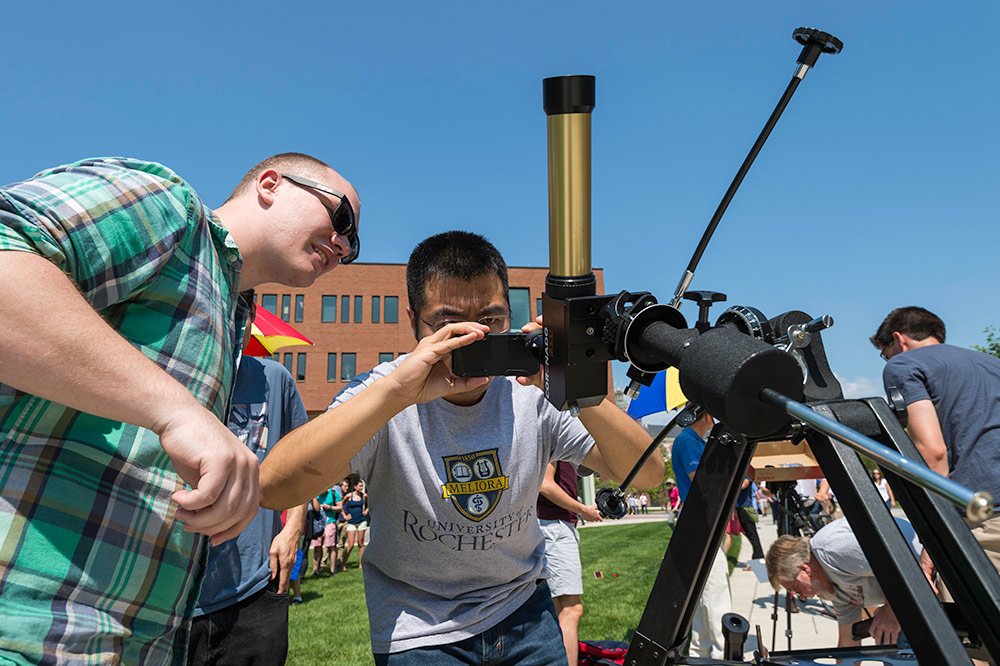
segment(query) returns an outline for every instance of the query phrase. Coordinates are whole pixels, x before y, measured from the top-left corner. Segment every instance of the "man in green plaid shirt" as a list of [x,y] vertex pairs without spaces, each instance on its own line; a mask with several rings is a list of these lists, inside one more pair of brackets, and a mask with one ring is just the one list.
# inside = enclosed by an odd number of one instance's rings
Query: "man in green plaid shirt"
[[237,292],[269,281],[306,287],[320,275],[357,255],[360,201],[354,188],[329,166],[304,154],[286,153],[261,162],[245,176],[227,202],[212,212],[185,181],[162,165],[130,159],[91,159],[55,168],[0,190],[0,663],[182,664],[209,539],[218,544],[237,535],[256,514],[259,502],[257,458],[224,425],[245,311],[237,306]]

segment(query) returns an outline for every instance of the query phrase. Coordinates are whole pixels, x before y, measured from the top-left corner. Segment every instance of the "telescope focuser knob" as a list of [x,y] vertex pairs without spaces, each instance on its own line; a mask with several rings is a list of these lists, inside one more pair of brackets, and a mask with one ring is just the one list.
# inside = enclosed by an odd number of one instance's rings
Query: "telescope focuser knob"
[[830,34],[813,28],[801,27],[793,31],[793,38],[804,47],[797,60],[799,64],[808,67],[814,66],[820,54],[825,53],[835,54],[840,53],[843,47],[843,42]]
[[717,302],[724,302],[727,298],[726,294],[720,292],[708,291],[703,290],[701,291],[689,291],[684,294],[684,299],[695,301],[699,307],[699,313],[696,328],[701,332],[708,330],[711,326],[708,320],[708,313],[711,305]]
[[631,400],[637,399],[642,384],[636,380],[632,380],[629,384],[623,393]]
[[828,315],[824,315],[816,318],[804,325],[804,330],[809,333],[819,332],[833,326],[834,320],[832,316]]
[[694,424],[704,413],[704,409],[699,405],[690,402],[677,417],[676,424],[678,427],[685,428]]
[[641,386],[649,387],[652,383],[656,375],[655,373],[644,371],[633,365],[627,370],[627,375],[631,380],[624,394],[633,400],[638,397]]
[[620,519],[626,515],[627,511],[627,503],[623,495],[619,489],[601,488],[597,492],[595,501],[599,511],[604,518],[616,519]]

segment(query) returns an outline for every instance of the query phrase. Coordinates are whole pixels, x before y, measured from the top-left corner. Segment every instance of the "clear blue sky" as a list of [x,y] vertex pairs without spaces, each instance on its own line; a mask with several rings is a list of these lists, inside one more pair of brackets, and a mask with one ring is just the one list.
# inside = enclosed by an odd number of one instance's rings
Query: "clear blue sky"
[[[607,291],[648,290],[667,301],[715,207],[795,69],[794,27],[815,26],[844,40],[843,54],[823,57],[805,79],[719,227],[691,287],[727,292],[730,304],[756,305],[770,317],[790,308],[834,316],[837,325],[824,336],[832,365],[851,395],[881,393],[881,361],[867,339],[890,308],[919,303],[943,316],[955,345],[981,343],[986,325],[998,325],[998,214],[997,49],[991,37],[1000,25],[996,2],[532,2],[322,3],[198,2],[12,3],[3,10],[0,182],[20,180],[43,168],[94,155],[127,155],[164,162],[194,184],[209,205],[219,204],[249,165],[272,153],[294,150],[316,154],[346,175],[361,192],[364,261],[403,262],[417,241],[439,231],[460,227],[486,234],[513,265],[547,265],[546,137],[540,85],[544,76],[596,74],[598,103],[593,118],[593,264],[605,268]],[[688,302],[682,310],[692,322],[696,309]]]

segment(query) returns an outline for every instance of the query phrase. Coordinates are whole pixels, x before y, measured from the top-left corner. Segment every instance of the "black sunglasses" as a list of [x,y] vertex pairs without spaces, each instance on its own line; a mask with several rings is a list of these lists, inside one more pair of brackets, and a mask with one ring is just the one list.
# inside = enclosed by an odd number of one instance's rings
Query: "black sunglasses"
[[335,209],[331,210],[327,207],[334,231],[338,234],[347,237],[350,243],[350,252],[339,260],[341,264],[348,264],[357,259],[360,251],[360,241],[357,229],[354,211],[346,195],[324,184],[298,176],[283,173],[279,175],[295,184],[331,195],[339,199],[339,203]]

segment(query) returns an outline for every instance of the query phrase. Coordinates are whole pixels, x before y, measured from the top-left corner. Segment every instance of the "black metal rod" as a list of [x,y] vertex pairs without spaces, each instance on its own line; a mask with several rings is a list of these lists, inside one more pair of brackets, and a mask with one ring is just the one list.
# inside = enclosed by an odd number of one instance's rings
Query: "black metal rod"
[[787,623],[785,635],[787,640],[787,648],[790,652],[792,649],[792,640],[793,634],[791,616],[791,604],[794,603],[794,593],[790,591],[786,591],[786,623]]
[[992,499],[988,493],[973,491],[960,484],[929,469],[924,463],[914,461],[834,420],[819,413],[803,404],[793,400],[773,389],[765,388],[760,395],[762,401],[784,410],[787,414],[808,424],[818,431],[836,439],[885,465],[898,474],[943,497],[965,511],[970,520],[981,523],[993,515]]
[[802,79],[796,75],[790,81],[778,103],[772,112],[764,127],[741,166],[721,201],[709,223],[687,267],[671,303],[672,307],[678,307],[705,250],[725,212],[749,170]]
[[771,652],[774,652],[776,647],[776,629],[779,616],[778,607],[780,600],[779,596],[780,592],[775,590],[773,603],[774,609],[772,615],[773,624],[772,625],[772,637]]
[[629,473],[620,484],[619,489],[622,493],[627,489],[636,475],[652,453],[657,450],[660,445],[667,435],[672,429],[683,410],[679,410],[663,429],[654,437],[651,443],[643,453]]

